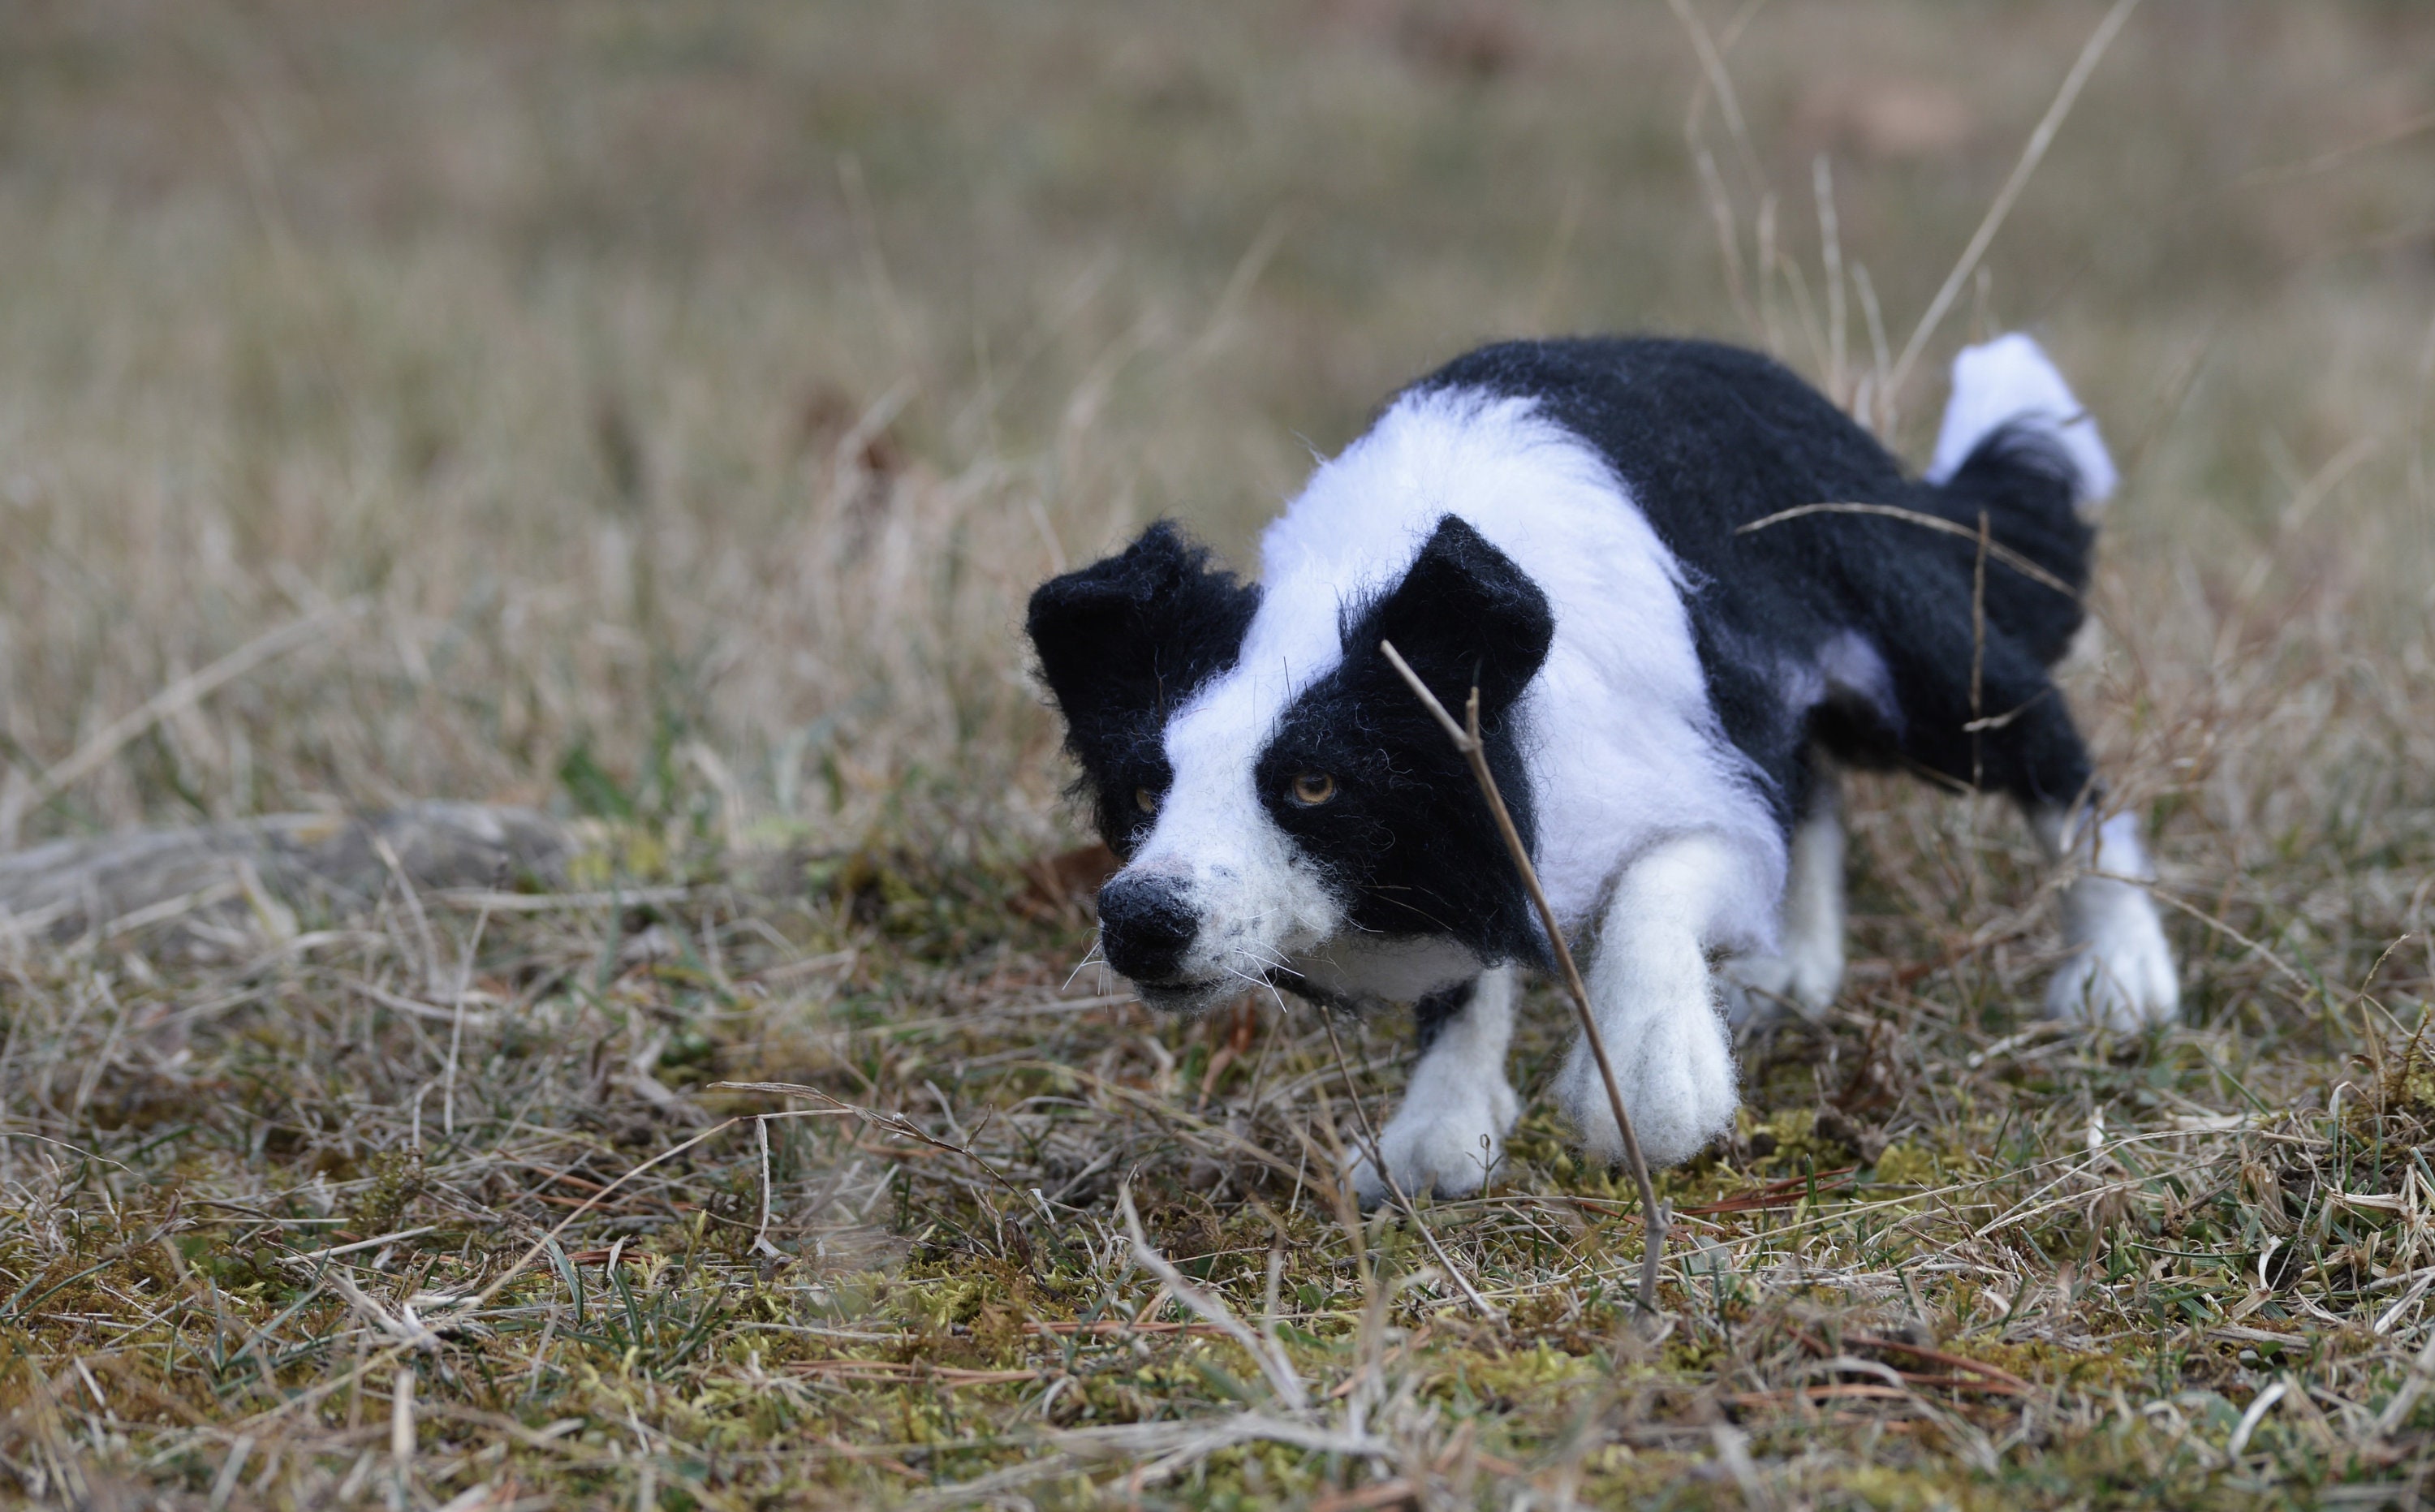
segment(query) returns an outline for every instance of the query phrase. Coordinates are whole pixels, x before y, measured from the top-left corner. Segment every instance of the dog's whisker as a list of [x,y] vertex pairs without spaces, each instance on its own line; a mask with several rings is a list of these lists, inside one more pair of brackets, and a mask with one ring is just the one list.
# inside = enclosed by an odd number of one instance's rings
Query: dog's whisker
[[1061,988],[1061,992],[1070,990],[1074,981],[1081,975],[1083,971],[1095,964],[1103,964],[1102,942],[1098,936],[1095,936],[1091,944],[1083,956],[1076,965]]

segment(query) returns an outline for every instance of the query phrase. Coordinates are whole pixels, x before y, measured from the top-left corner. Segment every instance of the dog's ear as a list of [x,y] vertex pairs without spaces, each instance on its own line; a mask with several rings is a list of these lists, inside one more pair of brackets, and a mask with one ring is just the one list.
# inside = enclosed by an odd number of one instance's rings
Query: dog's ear
[[1209,551],[1187,541],[1169,522],[1153,523],[1125,552],[1057,577],[1034,591],[1026,624],[1048,688],[1068,723],[1071,748],[1088,766],[1113,745],[1129,745],[1145,720],[1154,725],[1198,685],[1234,662],[1256,607],[1259,590],[1209,564]]
[[1538,672],[1553,641],[1553,616],[1545,593],[1517,564],[1463,520],[1450,514],[1442,520],[1401,583],[1370,610],[1348,635],[1347,656],[1376,655],[1379,641],[1389,642],[1459,721],[1475,681],[1479,689],[1482,723],[1493,722],[1506,712]]

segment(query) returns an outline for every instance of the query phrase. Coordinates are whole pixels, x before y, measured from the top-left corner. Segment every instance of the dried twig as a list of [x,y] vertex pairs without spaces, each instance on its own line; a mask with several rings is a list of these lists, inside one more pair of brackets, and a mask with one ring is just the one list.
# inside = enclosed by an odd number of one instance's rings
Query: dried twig
[[[1860,502],[1833,502],[1798,506],[1737,526],[1735,534],[1748,534],[1799,518],[1828,514],[1872,515],[1900,520],[1977,543],[1982,532],[1942,517],[1889,505]],[[1989,540],[1984,545],[1987,557],[2075,601],[2081,596],[2077,589],[2016,551]]]
[[417,1438],[413,1400],[415,1375],[411,1369],[401,1369],[396,1374],[392,1400],[391,1452],[395,1480],[400,1496],[404,1497],[412,1475]]
[[2118,0],[2092,33],[2046,113],[2035,128],[2012,171],[1894,363],[1887,383],[1888,399],[1899,391],[1910,369],[1996,234],[2015,200],[2038,166],[2087,79],[2140,0]]
[[1128,1185],[1119,1188],[1118,1204],[1134,1261],[1156,1277],[1176,1298],[1243,1348],[1261,1370],[1283,1406],[1300,1412],[1309,1406],[1307,1391],[1276,1340],[1262,1338],[1216,1297],[1186,1279],[1148,1243]]
[[1668,1218],[1658,1200],[1580,973],[1531,861],[1488,765],[1479,729],[1478,692],[1475,684],[1467,703],[1465,723],[1459,724],[1390,644],[1382,640],[1379,649],[1445,730],[1464,757],[1492,811],[1518,873],[1538,912],[1605,1089],[1644,1211],[1646,1234],[1637,1305],[1646,1318],[1657,1315],[1657,1286]]
[[1031,1207],[1029,1196],[990,1160],[969,1145],[944,1141],[919,1126],[902,1113],[884,1112],[845,1102],[818,1088],[796,1083],[723,1081],[711,1084],[709,1090],[760,1092],[811,1098],[828,1105],[825,1108],[758,1116],[763,1118],[850,1115],[869,1125],[972,1161],[1027,1208]]
[[93,735],[73,753],[42,773],[19,798],[9,817],[32,813],[106,764],[117,751],[158,723],[268,661],[309,644],[332,620],[352,617],[362,610],[363,601],[353,599],[308,614],[265,633],[196,672],[178,679]]

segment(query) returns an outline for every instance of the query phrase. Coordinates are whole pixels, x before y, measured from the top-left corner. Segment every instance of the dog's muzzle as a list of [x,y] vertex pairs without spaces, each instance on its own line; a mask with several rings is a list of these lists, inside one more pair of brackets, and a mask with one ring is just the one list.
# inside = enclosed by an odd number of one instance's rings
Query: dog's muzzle
[[1183,961],[1198,936],[1200,921],[1177,881],[1155,876],[1118,876],[1104,886],[1098,896],[1102,951],[1108,962],[1119,973],[1144,988],[1187,986],[1179,979]]

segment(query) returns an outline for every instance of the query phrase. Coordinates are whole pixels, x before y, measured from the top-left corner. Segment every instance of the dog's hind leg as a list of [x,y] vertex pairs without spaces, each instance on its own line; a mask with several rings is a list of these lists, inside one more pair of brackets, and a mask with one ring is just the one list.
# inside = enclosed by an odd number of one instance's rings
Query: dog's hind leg
[[1844,837],[1838,774],[1824,755],[1811,755],[1801,813],[1790,836],[1787,884],[1782,908],[1779,954],[1738,956],[1727,964],[1729,1018],[1736,1028],[1770,1022],[1787,1006],[1809,1017],[1824,1011],[1839,991],[1845,965]]
[[2086,807],[2039,804],[2029,807],[2029,820],[2048,858],[2078,869],[2062,895],[2065,937],[2074,952],[2049,982],[2045,1007],[2050,1017],[2125,1030],[2177,1020],[2180,998],[2174,959],[2146,884],[2154,881],[2155,872],[2140,842],[2135,816],[2123,812],[2098,821]]
[[[1519,1112],[1519,1100],[1505,1072],[1518,987],[1518,970],[1511,965],[1493,968],[1477,978],[1423,998],[1414,1008],[1423,1049],[1398,1111],[1379,1134],[1380,1151],[1396,1184],[1407,1196],[1463,1197],[1478,1192],[1502,1160],[1504,1140]],[[1366,1150],[1356,1158],[1350,1175],[1363,1205],[1374,1205],[1390,1192]]]
[[2023,811],[2049,858],[2079,868],[2063,894],[2064,933],[2073,954],[2050,983],[2045,1009],[2052,1017],[2123,1029],[2176,1019],[2179,997],[2172,956],[2146,885],[2154,878],[2133,818],[2119,815],[2098,826],[2090,818],[2101,792],[2082,739],[2036,651],[1991,619],[1975,644],[1968,618],[1958,624],[1924,612],[1906,619],[1883,637],[1906,707],[1901,750],[1908,764],[1944,775],[1957,784],[2009,795]]
[[[1686,1160],[1730,1124],[1737,1102],[1736,1075],[1718,982],[1706,961],[1712,924],[1735,891],[1748,885],[1750,862],[1719,835],[1696,832],[1657,845],[1629,865],[1606,907],[1586,976],[1591,1005],[1645,1158],[1655,1166]],[[1557,1097],[1577,1125],[1587,1153],[1613,1161],[1622,1155],[1620,1135],[1597,1065],[1584,1040],[1577,1042],[1556,1082]]]
[[2048,1017],[2125,1030],[2176,1020],[2180,997],[2174,959],[2147,885],[2156,878],[2133,815],[2117,814],[2098,819],[2098,788],[2085,748],[2055,689],[2022,682],[1990,702],[2012,709],[2015,716],[1988,734],[1982,754],[1989,784],[2009,792],[2020,805],[2048,860],[2075,869],[2062,895],[2064,936],[2072,954],[2050,981],[2045,1003]]

